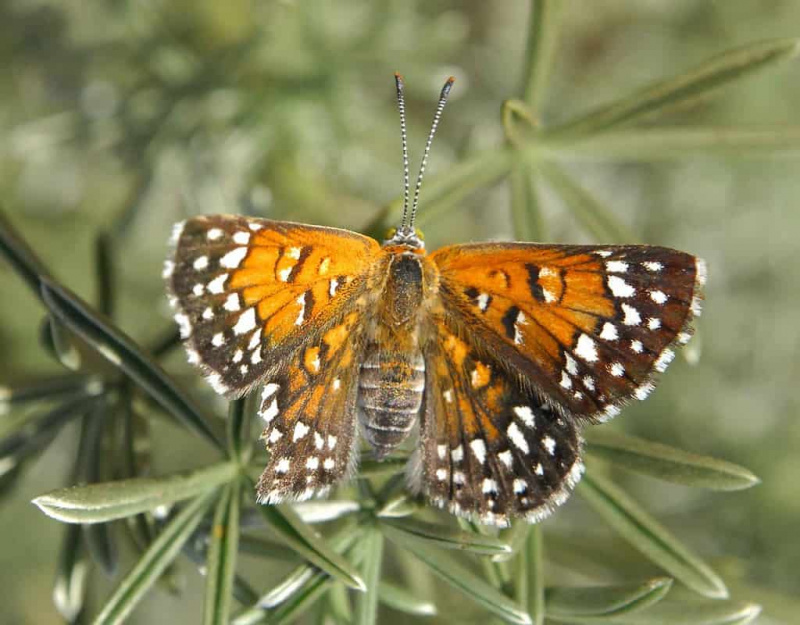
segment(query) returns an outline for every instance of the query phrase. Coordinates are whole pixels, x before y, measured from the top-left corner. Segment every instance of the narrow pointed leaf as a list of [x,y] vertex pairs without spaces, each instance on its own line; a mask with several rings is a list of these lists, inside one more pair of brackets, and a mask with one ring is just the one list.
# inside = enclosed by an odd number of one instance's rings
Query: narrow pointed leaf
[[673,108],[706,95],[713,90],[741,79],[781,61],[795,57],[800,51],[800,40],[792,38],[763,41],[725,52],[678,76],[657,82],[613,103],[602,107],[576,120],[554,129],[551,134],[572,136],[599,132],[622,123],[630,123],[663,110]]
[[234,480],[224,488],[222,496],[218,500],[211,531],[206,563],[206,585],[204,611],[204,625],[224,625],[228,624],[235,576],[236,557],[238,549],[240,498],[240,480]]
[[628,469],[667,481],[694,487],[716,490],[736,490],[748,488],[760,483],[759,479],[747,469],[731,463],[709,457],[693,454],[685,451],[616,432],[604,430],[590,433],[588,453],[597,458],[601,458]]
[[87,578],[91,567],[81,537],[82,528],[76,524],[63,527],[64,531],[56,578],[53,591],[53,602],[60,615],[68,622],[73,623],[84,608],[87,586]]
[[612,586],[574,587],[576,588],[562,587],[548,588],[546,594],[548,619],[566,619],[578,617],[592,617],[616,615],[630,611],[631,607],[641,607],[641,600],[655,596],[658,601],[667,594],[673,584],[671,578],[657,578],[644,583]]
[[562,199],[565,205],[589,234],[593,236],[599,243],[630,243],[637,240],[629,229],[616,218],[611,211],[578,184],[558,166],[552,163],[541,163],[539,169],[543,174],[548,183]]
[[535,173],[530,163],[521,160],[514,167],[509,180],[511,188],[511,207],[514,226],[514,235],[517,240],[524,241],[544,241],[546,237],[534,181]]
[[373,625],[377,622],[378,596],[381,567],[383,556],[384,538],[379,529],[372,527],[361,540],[358,547],[361,551],[362,557],[361,569],[366,586],[366,591],[355,598],[354,621],[356,625]]
[[770,127],[719,127],[707,126],[620,130],[596,135],[576,142],[541,142],[525,147],[525,153],[532,159],[551,158],[594,161],[653,162],[668,160],[684,160],[689,156],[731,157],[747,159],[762,158],[796,158],[800,153],[800,126],[786,126]]
[[297,562],[299,558],[298,554],[284,545],[277,542],[264,539],[259,537],[242,534],[239,540],[239,547],[241,552],[252,556],[290,562]]
[[712,569],[683,545],[664,527],[623,491],[595,472],[586,474],[577,491],[605,520],[619,535],[665,571],[694,591],[707,597],[718,599],[727,597],[728,593],[724,583]]
[[408,551],[425,564],[437,575],[472,600],[505,621],[511,623],[517,623],[523,625],[531,625],[531,619],[518,605],[498,590],[451,558],[440,550],[432,549],[427,545],[416,538],[399,531],[387,531],[385,536],[399,547]]
[[436,605],[432,602],[420,599],[410,591],[402,588],[390,582],[381,581],[378,590],[378,594],[380,602],[393,609],[410,615],[423,617],[428,616],[437,616],[437,611]]
[[528,535],[525,551],[527,568],[526,573],[527,590],[526,595],[528,613],[534,625],[541,625],[544,621],[546,606],[546,599],[544,587],[543,544],[541,527],[537,524],[532,527]]
[[345,517],[359,511],[361,507],[358,501],[346,500],[312,500],[294,504],[293,508],[303,522],[312,524],[328,522]]
[[532,528],[536,526],[528,523],[523,519],[515,519],[509,527],[501,529],[498,533],[498,539],[503,543],[508,545],[511,549],[511,553],[505,554],[498,554],[492,557],[494,561],[504,561],[513,558],[526,545],[528,534]]
[[0,252],[17,272],[27,283],[37,297],[41,297],[40,290],[41,278],[48,276],[49,272],[33,251],[16,231],[4,214],[0,211]]
[[47,279],[41,278],[41,289],[43,300],[54,315],[71,330],[91,345],[110,362],[121,370],[143,389],[168,412],[193,432],[200,435],[221,450],[223,446],[216,433],[212,430],[203,414],[193,403],[173,382],[157,363],[148,358],[130,338],[97,313],[87,304],[67,289]]
[[415,540],[422,548],[426,546],[468,551],[483,555],[511,554],[511,547],[496,537],[465,531],[458,530],[448,526],[429,523],[410,518],[396,519],[383,518],[381,524],[383,531],[390,537],[401,532],[406,540]]
[[[347,560],[330,548],[329,544],[310,526],[302,521],[297,514],[288,505],[259,505],[258,509],[271,529],[284,541],[289,548],[295,551],[302,557],[347,586],[354,589],[364,591],[366,587],[363,581],[354,568]],[[247,477],[248,484],[252,493],[255,488],[255,484]]]
[[667,599],[645,610],[597,617],[548,617],[557,622],[563,622],[576,625],[587,625],[595,623],[607,625],[741,625],[755,621],[761,611],[761,607],[755,604],[736,601],[725,601],[673,600]]
[[124,623],[130,613],[175,557],[192,534],[212,504],[216,493],[212,491],[202,495],[188,504],[176,517],[171,520],[136,564],[120,583],[94,621],[94,625],[106,625]]
[[237,460],[242,464],[247,464],[253,448],[253,443],[250,437],[250,428],[252,411],[248,409],[248,398],[237,399],[229,403],[227,426],[227,446],[230,457]]
[[[281,622],[295,617],[315,601],[334,581],[332,577],[312,564],[302,564],[286,576],[283,581],[259,599],[258,604],[237,615],[233,620],[234,625],[242,625],[267,621],[271,623]],[[329,538],[330,545],[337,553],[347,551],[355,542],[360,535],[349,525],[341,529]]]
[[536,0],[531,3],[527,44],[525,72],[525,83],[523,87],[523,98],[533,111],[539,111],[544,98],[552,67],[555,50],[558,38],[560,18],[564,3],[560,0]]
[[197,496],[231,480],[236,476],[237,466],[233,463],[221,463],[199,471],[158,478],[143,478],[72,487],[56,490],[32,500],[46,515],[61,521],[71,523],[100,523],[148,511],[160,506]]

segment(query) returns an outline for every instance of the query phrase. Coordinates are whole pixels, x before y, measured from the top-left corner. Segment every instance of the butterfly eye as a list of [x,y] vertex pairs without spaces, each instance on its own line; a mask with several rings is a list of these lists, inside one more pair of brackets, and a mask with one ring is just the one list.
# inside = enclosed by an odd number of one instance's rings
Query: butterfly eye
[[425,239],[424,234],[419,228],[415,228],[415,234],[420,241],[424,241]]
[[391,227],[386,233],[384,238],[387,239],[391,239],[395,236],[397,232],[397,228],[395,227]]

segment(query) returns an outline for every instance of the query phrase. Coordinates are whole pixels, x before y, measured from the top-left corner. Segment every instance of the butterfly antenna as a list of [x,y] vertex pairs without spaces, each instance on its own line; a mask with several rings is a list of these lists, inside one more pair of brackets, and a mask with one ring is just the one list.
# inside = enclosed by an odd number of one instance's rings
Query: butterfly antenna
[[408,227],[409,229],[413,228],[418,206],[421,186],[432,142],[448,97],[454,82],[455,78],[452,76],[447,79],[442,89],[426,144],[415,188],[414,200],[411,211],[410,221]]
[[409,165],[405,108],[404,91],[404,82],[401,74],[395,73],[398,107],[400,118],[403,160],[404,188],[403,199],[403,214],[400,229],[405,231],[409,205],[409,192],[410,188],[409,177]]

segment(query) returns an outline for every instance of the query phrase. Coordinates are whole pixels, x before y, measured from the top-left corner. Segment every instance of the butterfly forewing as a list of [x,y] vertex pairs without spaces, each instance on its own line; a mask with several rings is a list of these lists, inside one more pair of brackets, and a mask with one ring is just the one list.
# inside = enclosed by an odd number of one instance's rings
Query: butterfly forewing
[[705,278],[703,261],[685,253],[656,246],[557,246],[511,243],[450,246],[430,255],[441,273],[440,294],[446,311],[459,324],[470,329],[477,344],[498,357],[564,413],[599,421],[616,415],[624,401],[633,398],[644,399],[653,388],[653,374],[664,370],[673,357],[672,344],[686,342],[691,335],[690,320],[699,313],[700,291]]
[[307,341],[318,336],[353,307],[355,300],[367,289],[373,260],[381,251],[377,241],[349,231],[290,223],[232,216],[196,217],[177,225],[173,237],[176,251],[164,268],[177,320],[191,361],[202,366],[212,386],[219,392],[234,397],[244,394],[266,377],[284,368],[294,351]]
[[262,437],[266,442],[270,458],[257,486],[259,502],[276,503],[289,499],[304,499],[323,492],[353,471],[357,460],[356,447],[356,432],[357,422],[355,410],[358,368],[362,346],[363,325],[360,320],[364,311],[354,310],[346,315],[343,320],[323,333],[318,341],[310,341],[297,351],[286,370],[272,378],[263,387],[259,414],[266,424]]
[[473,345],[446,326],[444,320],[439,320],[431,329],[433,339],[428,343],[427,358],[426,404],[422,419],[420,449],[413,465],[412,484],[434,503],[455,513],[486,524],[506,525],[511,517],[524,517],[533,522],[543,518],[564,501],[582,474],[581,441],[574,421],[562,416],[538,398],[533,391],[486,353],[479,353]]

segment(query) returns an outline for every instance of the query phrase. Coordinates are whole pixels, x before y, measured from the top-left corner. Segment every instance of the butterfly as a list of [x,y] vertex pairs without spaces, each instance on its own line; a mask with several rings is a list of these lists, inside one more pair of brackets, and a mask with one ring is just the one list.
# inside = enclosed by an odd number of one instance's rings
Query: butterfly
[[403,78],[396,76],[404,162],[404,209],[401,224],[382,242],[347,230],[248,217],[218,215],[196,217],[176,225],[173,235],[174,252],[164,267],[172,304],[190,362],[200,366],[214,390],[233,399],[260,388],[260,409],[269,461],[257,485],[258,501],[269,504],[318,496],[356,472],[359,432],[381,459],[411,437],[417,442],[407,468],[409,486],[433,504],[483,524],[507,525],[513,517],[537,523],[567,499],[582,474],[582,426],[614,418],[629,400],[646,398],[674,356],[673,348],[690,340],[692,319],[700,313],[701,291],[707,274],[702,259],[665,247],[637,245],[601,246],[490,242],[452,245],[427,254],[421,233],[414,227],[421,182],[433,136],[454,79],[443,87],[424,153],[410,212]]

